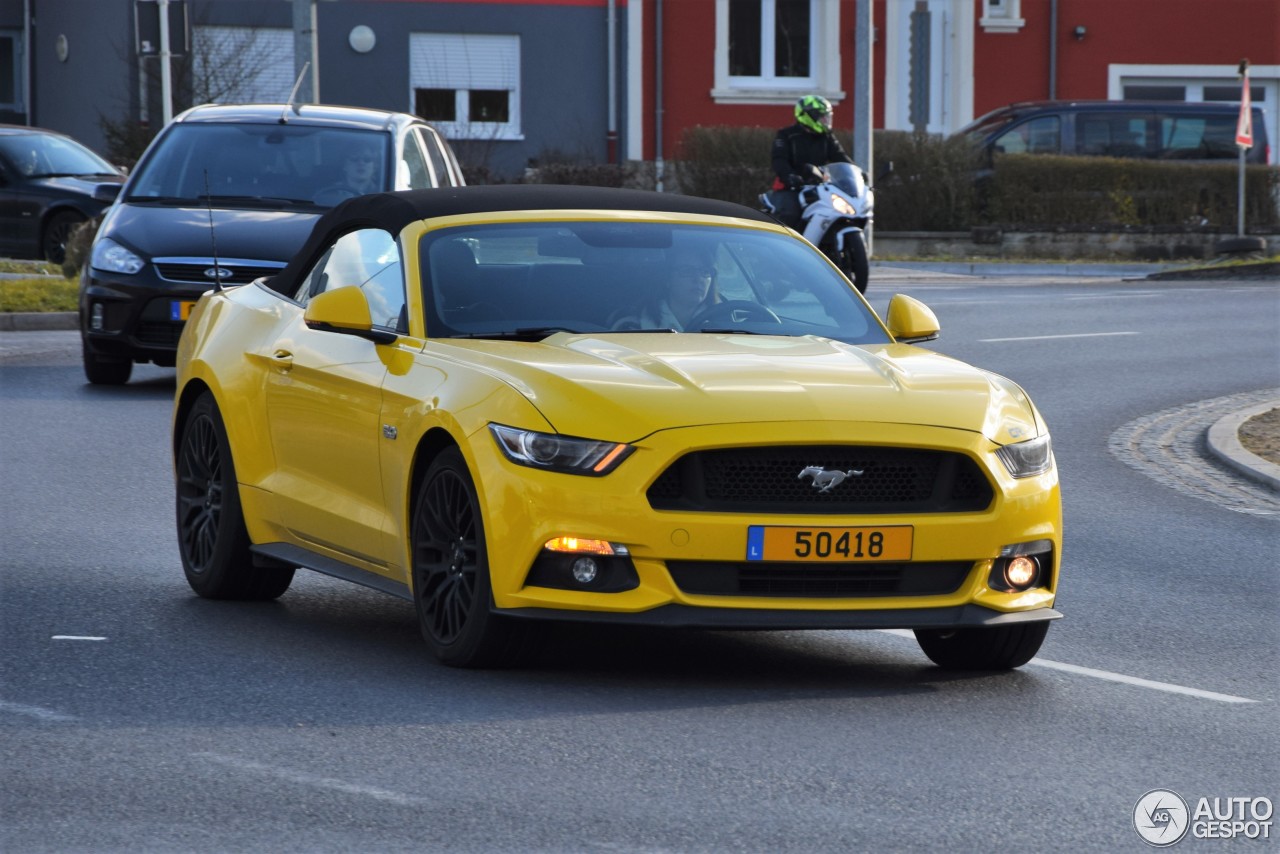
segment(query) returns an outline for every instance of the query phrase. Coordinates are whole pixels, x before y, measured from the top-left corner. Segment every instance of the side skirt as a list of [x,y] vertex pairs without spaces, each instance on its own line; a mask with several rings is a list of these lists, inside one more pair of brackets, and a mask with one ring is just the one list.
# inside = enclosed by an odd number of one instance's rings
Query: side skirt
[[385,578],[376,574],[324,556],[319,555],[297,546],[280,543],[269,543],[250,547],[253,553],[287,565],[307,569],[374,589],[413,602],[412,593],[408,585]]

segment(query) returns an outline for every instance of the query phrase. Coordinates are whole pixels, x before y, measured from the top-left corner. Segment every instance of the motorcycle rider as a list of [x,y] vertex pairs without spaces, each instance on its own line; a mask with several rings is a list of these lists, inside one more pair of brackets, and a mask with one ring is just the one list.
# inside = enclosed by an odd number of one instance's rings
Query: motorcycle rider
[[798,229],[802,215],[797,193],[804,185],[820,183],[823,165],[834,162],[852,162],[831,130],[832,118],[832,106],[828,100],[818,95],[807,95],[799,100],[794,107],[796,123],[778,131],[772,146],[772,166],[777,176],[773,185],[773,199],[777,218],[789,227]]

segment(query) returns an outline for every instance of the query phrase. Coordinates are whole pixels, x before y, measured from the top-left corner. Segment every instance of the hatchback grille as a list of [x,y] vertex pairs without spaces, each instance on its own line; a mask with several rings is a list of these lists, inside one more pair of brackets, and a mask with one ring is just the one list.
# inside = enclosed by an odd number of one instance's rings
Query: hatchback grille
[[147,345],[169,347],[177,347],[184,326],[182,322],[143,321],[138,324],[135,335],[139,342]]
[[[211,287],[216,280],[206,271],[212,271],[215,265],[212,258],[209,259],[188,259],[181,262],[156,260],[155,265],[158,276],[168,281],[199,284]],[[220,282],[225,285],[234,285],[247,284],[261,277],[275,275],[283,268],[284,264],[257,261],[249,262],[220,260],[217,266],[221,272]]]
[[785,563],[669,561],[666,566],[677,586],[685,593],[705,595],[779,597],[840,598],[943,595],[956,591],[963,583],[972,567],[972,562],[905,563],[897,564],[849,564],[816,566],[812,564]]
[[[653,509],[759,513],[876,514],[922,512],[972,512],[988,507],[995,493],[974,460],[960,453],[888,447],[827,446],[790,446],[782,447],[711,450],[689,453],[675,462],[649,488],[647,496]],[[845,475],[839,483],[825,492],[815,485],[814,478],[800,474],[810,466]]]

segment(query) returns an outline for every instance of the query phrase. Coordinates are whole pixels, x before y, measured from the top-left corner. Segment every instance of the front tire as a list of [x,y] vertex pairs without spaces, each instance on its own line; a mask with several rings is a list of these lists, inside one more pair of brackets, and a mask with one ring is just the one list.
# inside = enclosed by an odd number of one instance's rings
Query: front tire
[[130,379],[133,366],[133,362],[128,359],[102,357],[94,353],[87,343],[82,341],[82,361],[84,373],[89,382],[96,385],[122,385],[127,383]]
[[869,279],[869,261],[864,236],[860,234],[853,234],[850,239],[846,239],[845,246],[839,265],[846,275],[853,282],[860,293],[865,294]]
[[915,635],[922,650],[932,661],[944,668],[962,670],[1008,670],[1022,666],[1032,659],[1039,650],[1047,634],[1049,620],[989,628],[967,628],[948,630],[916,630]]
[[211,394],[206,391],[193,404],[184,423],[176,461],[177,487],[176,516],[179,547],[185,575],[190,586],[200,596],[213,599],[272,600],[283,594],[290,585],[295,572],[294,568],[258,567],[254,565],[240,501],[238,486],[224,423]]
[[65,211],[53,215],[46,224],[43,232],[41,244],[41,251],[46,260],[55,264],[62,264],[66,257],[66,246],[72,232],[76,226],[85,221],[85,217],[76,212]]
[[451,447],[440,454],[431,464],[417,493],[411,530],[414,599],[422,634],[433,655],[445,665],[472,668],[511,666],[530,650],[533,628],[524,622],[493,613],[489,566],[483,521],[475,487],[460,451]]

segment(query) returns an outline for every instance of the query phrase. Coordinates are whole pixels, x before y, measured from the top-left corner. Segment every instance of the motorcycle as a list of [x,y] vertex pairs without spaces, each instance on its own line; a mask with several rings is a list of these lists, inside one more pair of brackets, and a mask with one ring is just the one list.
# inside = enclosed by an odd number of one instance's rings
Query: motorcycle
[[[798,199],[802,212],[798,231],[837,265],[855,285],[860,293],[865,293],[869,275],[869,256],[865,236],[873,218],[874,194],[861,169],[849,163],[829,163],[822,171],[822,182],[805,186],[798,191]],[[772,191],[759,196],[763,211],[774,215],[777,209]]]

